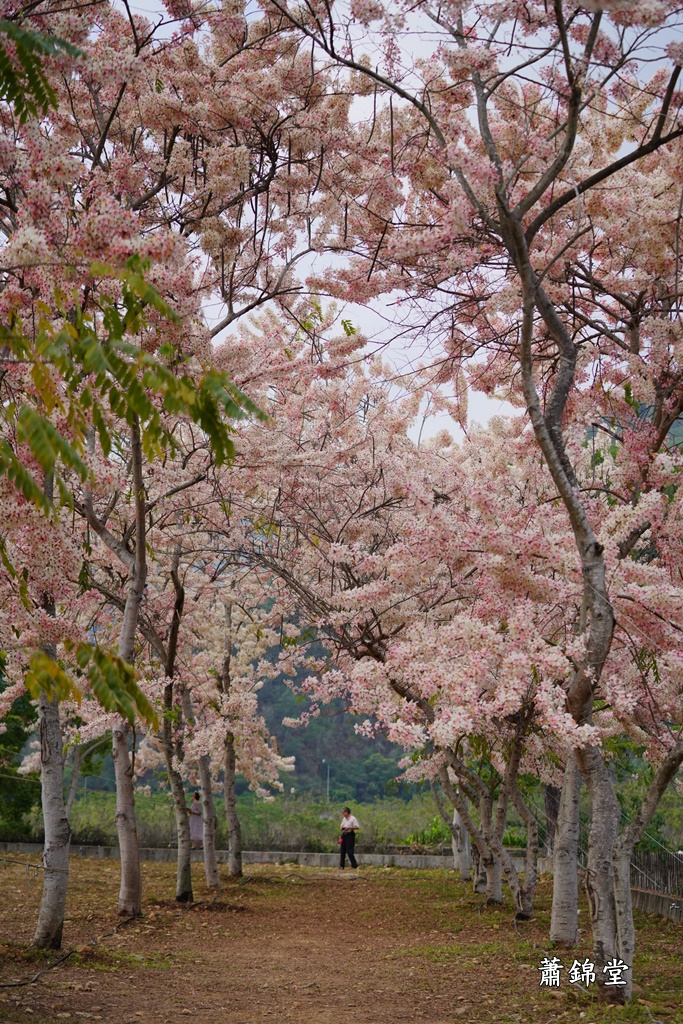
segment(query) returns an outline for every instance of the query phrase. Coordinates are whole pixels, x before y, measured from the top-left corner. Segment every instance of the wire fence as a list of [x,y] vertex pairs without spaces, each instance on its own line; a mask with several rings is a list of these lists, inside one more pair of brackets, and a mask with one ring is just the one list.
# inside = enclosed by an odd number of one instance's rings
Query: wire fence
[[[631,887],[676,897],[683,897],[683,851],[675,852],[664,846],[655,835],[646,831],[644,837],[650,846],[657,847],[653,850],[635,851],[631,863]],[[590,818],[587,814],[581,813],[580,818],[578,850],[579,865],[583,870],[587,867]],[[539,833],[544,836],[547,828],[545,815],[542,809],[534,807],[533,810],[539,826]],[[622,808],[622,818],[628,824],[631,820],[628,814]]]
[[631,886],[677,897],[683,897],[683,854],[665,850],[656,851],[634,852],[631,864]]

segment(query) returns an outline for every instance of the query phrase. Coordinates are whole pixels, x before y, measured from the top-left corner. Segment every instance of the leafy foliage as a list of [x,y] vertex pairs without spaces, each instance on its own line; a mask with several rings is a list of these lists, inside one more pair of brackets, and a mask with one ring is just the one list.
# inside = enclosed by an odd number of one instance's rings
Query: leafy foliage
[[57,103],[55,92],[48,79],[42,65],[43,58],[50,56],[68,55],[76,58],[82,52],[66,41],[34,31],[12,21],[0,18],[0,97],[12,105],[20,122],[24,123],[28,118],[46,114],[50,107],[56,107]]
[[[4,730],[0,735],[0,833],[5,840],[22,837],[24,817],[39,802],[40,790],[34,775],[19,774],[17,770],[22,751],[32,731],[36,717],[36,709],[28,695],[24,694],[14,702],[9,712],[3,719]],[[6,686],[0,674],[0,693]]]
[[[150,263],[133,256],[120,271],[98,263],[90,271],[120,282],[120,301],[109,301],[99,324],[94,315],[82,313],[79,302],[56,312],[45,307],[33,337],[21,329],[18,322],[0,326],[0,341],[15,359],[29,365],[34,392],[3,407],[4,435],[0,440],[0,470],[29,502],[48,515],[57,513],[52,496],[34,474],[35,463],[56,488],[62,504],[71,505],[69,473],[83,484],[91,475],[84,457],[89,429],[93,423],[106,457],[116,445],[121,424],[138,425],[144,453],[150,461],[174,444],[173,418],[186,417],[199,426],[210,442],[214,462],[220,466],[233,455],[232,421],[247,415],[264,416],[257,407],[221,373],[210,367],[196,376],[178,372],[178,355],[172,346],[164,346],[154,355],[130,340],[145,331],[148,308],[173,322],[179,318],[145,278]],[[41,690],[56,698],[81,701],[78,679],[86,680],[102,706],[133,721],[136,713],[149,722],[156,722],[155,712],[136,684],[134,670],[114,653],[83,642],[73,651],[78,668],[75,676],[41,650],[32,656],[26,684],[35,697]],[[11,576],[18,577],[4,546],[1,559]],[[21,449],[28,445],[33,465]]]
[[77,666],[74,676],[57,661],[43,651],[38,651],[32,656],[29,669],[25,677],[25,684],[30,694],[36,699],[42,691],[50,698],[75,700],[80,705],[82,694],[77,680],[84,679],[101,705],[107,710],[122,715],[132,724],[137,715],[154,727],[158,725],[156,712],[146,697],[137,686],[135,669],[113,652],[89,643],[81,643],[71,648]]
[[[105,457],[112,451],[117,433],[111,419],[140,425],[143,450],[149,460],[161,452],[162,444],[173,446],[172,417],[186,417],[199,426],[209,439],[216,464],[221,465],[234,455],[231,422],[249,415],[265,419],[260,409],[223,374],[209,366],[198,378],[177,371],[177,354],[172,346],[162,346],[156,355],[129,340],[145,328],[145,312],[149,307],[173,322],[179,318],[145,278],[150,263],[132,256],[121,271],[97,263],[90,272],[116,279],[121,283],[121,302],[110,302],[105,309],[101,331],[92,315],[82,313],[78,303],[62,313],[56,326],[52,311],[45,309],[34,338],[27,335],[16,323],[0,327],[0,343],[6,346],[15,358],[30,364],[36,404],[10,405],[3,410],[5,419],[14,419],[17,441],[25,443],[44,474],[53,476],[63,502],[69,504],[69,493],[60,466],[86,481],[89,471],[83,457],[90,422],[94,423]],[[8,477],[29,501],[48,513],[52,503],[18,454],[4,438],[0,443],[0,472]],[[70,436],[56,427],[51,419],[56,413],[64,419]]]
[[450,842],[451,838],[450,832],[441,818],[440,815],[436,815],[429,823],[426,827],[415,833],[410,834],[406,839],[411,845],[432,847]]

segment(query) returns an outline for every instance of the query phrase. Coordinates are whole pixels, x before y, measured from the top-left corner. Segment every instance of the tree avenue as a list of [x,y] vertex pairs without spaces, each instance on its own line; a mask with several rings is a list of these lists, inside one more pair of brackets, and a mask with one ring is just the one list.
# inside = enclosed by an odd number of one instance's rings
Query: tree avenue
[[[496,903],[508,884],[520,920],[532,915],[540,842],[526,780],[559,787],[551,940],[570,949],[577,942],[579,786],[587,786],[592,808],[586,879],[599,996],[605,1002],[629,1001],[634,972],[610,987],[605,966],[618,960],[632,967],[635,944],[630,882],[631,857],[683,760],[681,530],[681,248],[683,127],[678,6],[668,0],[352,3],[166,4],[155,21],[120,3],[60,5],[47,0],[21,12],[5,4],[7,22],[60,41],[39,51],[49,94],[42,104],[16,105],[16,74],[0,110],[2,371],[2,650],[7,665],[0,714],[28,689],[39,705],[46,872],[36,945],[60,947],[68,873],[69,827],[63,792],[63,757],[111,733],[116,776],[122,915],[139,915],[142,907],[134,801],[135,777],[163,763],[174,804],[178,841],[177,900],[193,900],[185,780],[199,781],[204,802],[206,882],[217,888],[213,788],[224,787],[231,876],[242,872],[235,774],[268,799],[294,765],[280,754],[259,712],[257,692],[265,679],[279,679],[307,698],[299,727],[335,699],[404,749],[403,778],[431,782],[444,817],[468,831],[477,860],[475,885]],[[396,311],[393,330],[411,357],[410,372],[399,374],[340,304],[377,305]],[[632,822],[624,827],[609,760],[617,747],[647,763],[648,785]],[[467,393],[476,390],[507,400],[514,412],[479,428],[467,425]],[[519,874],[502,840],[512,807],[527,829],[526,870]],[[466,429],[459,444],[441,425],[450,419]]]

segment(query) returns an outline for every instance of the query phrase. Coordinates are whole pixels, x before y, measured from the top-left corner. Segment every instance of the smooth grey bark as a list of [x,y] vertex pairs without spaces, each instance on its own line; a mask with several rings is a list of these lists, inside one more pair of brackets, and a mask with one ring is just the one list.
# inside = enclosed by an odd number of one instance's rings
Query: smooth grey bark
[[502,887],[502,871],[500,861],[496,858],[492,856],[484,860],[483,865],[485,871],[487,903],[496,904],[502,904],[503,900]]
[[452,834],[452,843],[454,866],[458,871],[461,881],[470,881],[472,876],[472,863],[470,837],[462,822],[461,817],[456,807],[454,808],[451,828]]
[[[527,708],[520,716],[513,743],[506,762],[505,773],[499,784],[497,806],[493,814],[493,794],[475,773],[470,772],[460,759],[451,751],[451,763],[454,771],[459,771],[473,790],[478,790],[480,825],[487,845],[494,861],[483,851],[482,859],[487,875],[487,890],[489,901],[502,902],[499,865],[513,894],[518,919],[527,919],[531,917],[534,891],[537,882],[538,831],[534,815],[526,805],[519,790],[517,779],[525,735],[533,716],[533,708]],[[527,845],[524,882],[522,881],[510,855],[503,845],[502,838],[504,833],[510,798],[527,827]]]
[[181,776],[172,766],[172,753],[170,759],[165,750],[167,768],[173,801],[176,824],[177,848],[176,891],[175,899],[179,902],[194,902],[191,869],[191,844],[189,822],[189,814],[186,802],[185,790]]
[[[71,832],[64,802],[63,777],[63,750],[59,706],[56,699],[49,700],[43,692],[39,702],[39,719],[41,754],[41,797],[45,837],[43,855],[43,888],[38,921],[32,944],[40,949],[61,949],[65,913],[69,868],[69,851]],[[56,657],[56,649],[46,651],[52,658]]]
[[203,809],[204,831],[203,853],[206,884],[208,888],[220,890],[221,886],[217,863],[215,842],[216,830],[216,812],[213,794],[209,755],[202,755],[199,759],[198,764],[201,786]]
[[[204,827],[203,854],[206,883],[208,888],[217,889],[221,888],[216,855],[216,811],[213,793],[213,781],[211,773],[211,760],[209,755],[205,754],[198,759],[198,766],[202,796],[203,819]],[[194,723],[194,715],[190,691],[186,686],[181,695],[182,708],[186,723]]]
[[524,880],[514,892],[518,919],[527,920],[531,918],[533,898],[538,878],[537,866],[539,846],[538,835],[538,827],[534,814],[524,801],[520,792],[517,780],[518,766],[516,766],[513,775],[508,781],[508,785],[515,808],[526,825],[526,847]]
[[[568,515],[582,567],[583,581],[583,613],[587,620],[586,659],[576,669],[570,681],[567,697],[567,707],[577,724],[590,724],[594,690],[611,646],[614,623],[614,615],[607,588],[603,548],[596,537],[579,496],[574,471],[565,453],[562,431],[562,416],[575,376],[576,349],[555,308],[544,293],[533,270],[521,224],[507,215],[506,222],[513,254],[522,285],[523,311],[520,352],[523,392],[536,439]],[[622,988],[605,986],[604,964],[617,954],[618,943],[612,862],[613,846],[618,834],[621,812],[603,756],[595,747],[576,750],[577,762],[592,800],[592,814],[586,880],[593,932],[593,948],[599,999],[604,1002],[622,1003],[625,997]],[[533,375],[532,343],[536,308],[540,313],[546,327],[558,346],[559,360],[554,386],[543,411]]]
[[556,831],[557,828],[562,788],[551,784],[544,784],[544,809],[546,824],[546,836],[543,849],[544,856],[553,856]]
[[480,894],[486,894],[486,870],[481,856],[474,843],[472,847],[473,870],[472,879],[474,892]]
[[[592,801],[592,820],[589,835],[587,865],[585,883],[593,932],[593,954],[600,997],[602,1001],[623,1002],[626,996],[622,988],[617,994],[611,990],[604,991],[605,978],[603,971],[605,964],[619,954],[614,886],[613,851],[619,828],[621,809],[615,794],[609,771],[599,751],[595,747],[577,750],[576,757]],[[629,968],[632,973],[633,964],[629,963]]]
[[[486,892],[488,902],[502,902],[502,891],[500,870],[496,870],[496,856],[489,844],[491,803],[489,791],[482,785],[482,790],[478,793],[469,785],[469,779],[458,777],[460,785],[454,786],[449,777],[448,770],[444,765],[439,773],[440,783],[453,808],[458,812],[461,822],[471,838],[472,853],[476,866],[474,877],[474,892]],[[481,827],[477,827],[470,815],[467,800],[461,789],[467,792],[467,796],[474,802],[479,796],[479,804]],[[452,822],[441,805],[436,788],[434,791],[440,814],[444,820],[451,828]],[[453,770],[456,774],[461,762],[453,755],[451,759],[457,763]],[[489,826],[483,820],[488,816]]]
[[495,814],[493,808],[493,793],[487,787],[482,787],[479,803],[479,815],[482,829],[490,851],[483,859],[483,865],[486,876],[486,887],[487,903],[503,903],[502,886],[502,871],[501,858],[503,854],[502,839],[507,818],[508,794],[505,787],[500,785]]
[[554,843],[553,874],[553,895],[550,932],[551,943],[562,948],[572,948],[576,945],[578,934],[578,901],[579,889],[578,872],[580,785],[582,780],[574,753],[570,751],[567,757],[557,816]]
[[228,872],[231,877],[241,877],[243,872],[242,863],[242,851],[241,828],[236,807],[235,787],[236,763],[234,737],[231,732],[227,732],[225,739],[224,777],[224,793],[228,846]]
[[[128,722],[121,718],[112,729],[112,756],[114,764],[116,788],[116,823],[119,841],[121,876],[118,906],[119,915],[138,916],[142,914],[142,883],[135,812],[134,777],[135,735]],[[145,498],[142,464],[143,459],[139,425],[136,421],[131,428],[131,456],[136,529],[135,536],[135,553],[123,561],[130,569],[118,653],[122,659],[132,664],[134,660],[134,643],[147,574]],[[132,745],[129,751],[129,737]]]
[[[64,802],[64,755],[59,706],[57,698],[49,699],[45,693],[41,693],[39,704],[39,719],[41,778],[41,798],[44,832],[43,867],[43,888],[38,920],[32,944],[41,949],[61,949],[69,871],[69,851],[71,832]],[[42,598],[42,608],[49,617],[55,618],[56,610],[53,594],[45,592]],[[44,494],[51,502],[54,492],[54,476],[46,473],[43,483]],[[54,661],[57,656],[56,644],[47,643],[42,646],[43,652]]]
[[450,817],[445,808],[436,783],[432,780],[431,787],[440,816],[449,829],[451,834],[454,870],[458,870],[461,881],[471,881],[472,859],[470,835],[457,807],[453,805]]
[[[478,802],[480,824],[479,828],[473,823],[462,796],[449,780],[446,767],[440,773],[441,786],[452,804],[458,811],[477,851],[478,870],[475,874],[475,891],[481,891],[480,878],[485,873],[487,902],[502,903],[502,873],[512,891],[518,919],[527,919],[531,916],[533,895],[537,881],[538,834],[535,819],[524,803],[516,782],[522,746],[522,733],[518,733],[506,766],[505,776],[500,782],[498,799],[494,816],[493,796],[490,790],[476,774],[470,771],[452,750],[447,751],[451,767],[458,777],[460,786],[466,791],[469,798]],[[510,795],[527,826],[527,852],[525,878],[522,883],[511,856],[502,843]],[[522,721],[522,732],[525,726]]]
[[[632,967],[635,949],[635,935],[630,878],[631,860],[634,848],[642,838],[666,789],[676,775],[683,761],[683,737],[679,736],[677,741],[656,771],[639,809],[630,825],[626,827],[614,844],[613,855],[614,889],[619,953],[624,962]],[[633,971],[623,972],[626,983],[622,993],[626,1002],[632,997]]]
[[[231,877],[241,877],[243,872],[242,865],[242,851],[241,828],[237,812],[235,792],[236,762],[236,753],[234,736],[227,721],[224,743],[224,801],[225,805],[228,849],[228,872]],[[217,680],[219,690],[226,698],[230,696],[231,684],[232,628],[232,603],[228,600],[225,607],[226,622],[225,651],[222,668]]]
[[164,688],[164,706],[162,728],[162,744],[173,802],[176,823],[177,845],[176,902],[193,902],[191,863],[191,841],[188,811],[183,780],[175,764],[175,759],[182,756],[182,746],[173,741],[179,729],[183,713],[182,702],[174,700],[174,686],[175,666],[180,625],[184,608],[185,592],[178,575],[178,571],[181,549],[177,544],[173,554],[170,576],[175,590],[175,598],[164,667],[167,681]]
[[141,915],[142,884],[140,868],[133,783],[135,735],[128,721],[119,718],[112,730],[112,755],[114,766],[116,789],[116,810],[115,821],[118,835],[121,869],[118,909],[120,915],[130,917]]
[[[135,519],[134,551],[122,540],[117,539],[95,513],[91,493],[86,488],[82,507],[78,508],[88,525],[125,566],[129,574],[123,611],[118,653],[122,659],[132,664],[134,660],[136,634],[147,574],[145,498],[143,474],[143,458],[139,424],[137,417],[130,429],[133,499]],[[134,776],[135,736],[128,722],[122,718],[112,728],[112,752],[116,789],[116,822],[119,844],[121,878],[117,912],[126,916],[139,916],[141,912],[142,884],[139,857],[133,780]],[[90,430],[89,445],[94,448],[94,430]]]

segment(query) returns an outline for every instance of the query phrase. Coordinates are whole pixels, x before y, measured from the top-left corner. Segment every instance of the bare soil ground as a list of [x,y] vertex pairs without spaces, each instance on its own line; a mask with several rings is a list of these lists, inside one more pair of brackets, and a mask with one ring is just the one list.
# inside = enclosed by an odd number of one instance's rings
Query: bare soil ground
[[[194,1020],[203,1024],[341,1024],[394,1024],[425,1021],[431,1024],[545,1024],[556,1021],[584,1024],[625,1021],[683,1024],[683,926],[638,914],[639,937],[634,1004],[627,1008],[605,1009],[564,980],[559,990],[541,990],[539,964],[547,953],[551,890],[549,880],[540,885],[535,920],[515,926],[511,903],[493,909],[449,872],[362,868],[358,872],[265,865],[251,868],[242,883],[226,880],[217,897],[205,890],[201,865],[193,865],[196,904],[182,907],[174,902],[174,865],[144,864],[145,913],[143,918],[122,925],[115,912],[118,864],[73,858],[64,950],[77,950],[31,985],[0,988],[0,1021],[15,1024],[102,1021],[106,1024],[176,1024]],[[0,862],[4,893],[0,930],[0,985],[27,980],[58,957],[29,949],[40,897],[41,873]],[[579,950],[558,954],[567,966],[590,955],[589,936],[583,935]]]

